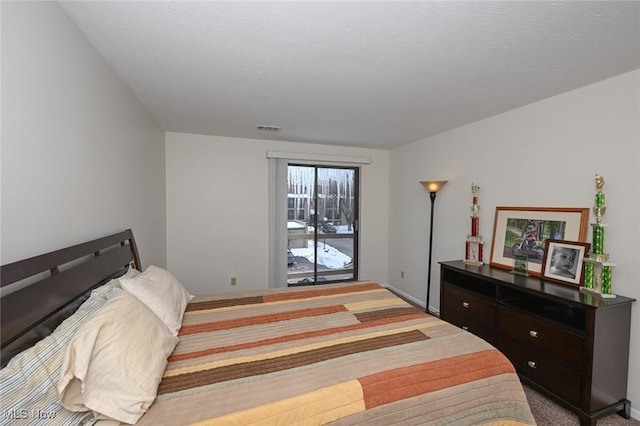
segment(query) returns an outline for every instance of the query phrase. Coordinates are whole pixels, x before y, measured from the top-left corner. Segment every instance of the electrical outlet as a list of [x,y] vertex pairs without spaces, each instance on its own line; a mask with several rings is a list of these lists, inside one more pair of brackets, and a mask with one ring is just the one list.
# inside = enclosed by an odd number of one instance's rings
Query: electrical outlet
[[231,277],[230,281],[230,285],[233,286],[235,286],[237,282],[237,278],[235,277]]

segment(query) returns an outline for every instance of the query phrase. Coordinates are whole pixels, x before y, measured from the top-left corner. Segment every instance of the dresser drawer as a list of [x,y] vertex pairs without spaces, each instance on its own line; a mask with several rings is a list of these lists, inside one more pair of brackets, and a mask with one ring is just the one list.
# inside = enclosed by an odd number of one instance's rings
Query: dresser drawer
[[482,323],[493,326],[495,317],[495,302],[489,300],[479,295],[466,291],[454,286],[448,285],[443,286],[443,312],[456,312],[462,315],[473,318],[475,323]]
[[500,338],[499,348],[513,364],[519,374],[530,379],[538,384],[543,386],[553,393],[565,399],[576,406],[580,404],[581,375],[578,371],[563,367],[556,362],[537,352],[533,351],[529,348],[512,341],[504,336]]
[[580,369],[582,365],[582,357],[584,349],[584,342],[583,338],[559,328],[555,324],[543,321],[531,316],[500,306],[497,314],[498,331],[520,343],[531,350],[544,354],[549,357],[560,361],[575,369]]
[[455,311],[449,311],[449,314],[440,316],[442,319],[458,327],[468,331],[475,335],[480,337],[490,343],[495,345],[496,339],[496,332],[495,327],[488,326],[477,321],[476,319],[462,315]]

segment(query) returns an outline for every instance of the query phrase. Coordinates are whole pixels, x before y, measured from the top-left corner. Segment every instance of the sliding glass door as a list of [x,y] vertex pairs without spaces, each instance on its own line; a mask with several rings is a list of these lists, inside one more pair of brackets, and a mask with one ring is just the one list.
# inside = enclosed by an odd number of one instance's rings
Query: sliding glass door
[[289,286],[327,283],[357,279],[358,203],[358,168],[308,165],[297,165],[289,164],[287,171],[288,178],[287,211],[288,270],[287,281]]

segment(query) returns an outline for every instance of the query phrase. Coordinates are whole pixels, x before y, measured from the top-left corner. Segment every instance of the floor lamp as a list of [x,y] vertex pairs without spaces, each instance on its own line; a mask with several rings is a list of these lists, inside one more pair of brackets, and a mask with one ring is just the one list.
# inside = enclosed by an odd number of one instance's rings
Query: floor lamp
[[437,192],[449,181],[421,181],[421,183],[430,194],[431,205],[430,216],[429,248],[428,262],[427,283],[427,291],[425,312],[429,313],[429,303],[430,297],[431,277],[432,253],[433,233],[434,211],[435,200]]

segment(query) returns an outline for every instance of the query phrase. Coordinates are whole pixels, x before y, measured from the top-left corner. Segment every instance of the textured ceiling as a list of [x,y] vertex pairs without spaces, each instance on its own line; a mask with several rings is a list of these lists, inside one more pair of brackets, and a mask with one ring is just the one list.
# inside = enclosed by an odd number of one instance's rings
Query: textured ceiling
[[[252,138],[386,148],[405,144],[640,67],[640,2],[547,1],[396,1],[390,2],[368,1],[345,2],[313,1],[217,1],[201,2],[179,1],[66,1],[59,4],[167,131]],[[258,132],[256,125],[282,126],[279,132]]]

